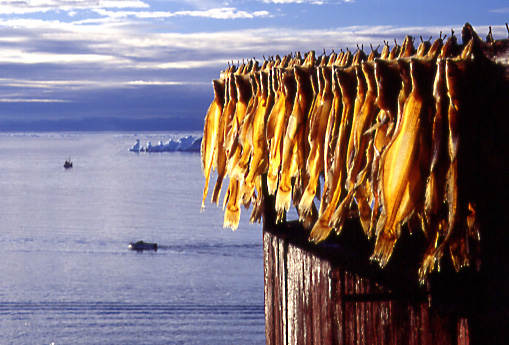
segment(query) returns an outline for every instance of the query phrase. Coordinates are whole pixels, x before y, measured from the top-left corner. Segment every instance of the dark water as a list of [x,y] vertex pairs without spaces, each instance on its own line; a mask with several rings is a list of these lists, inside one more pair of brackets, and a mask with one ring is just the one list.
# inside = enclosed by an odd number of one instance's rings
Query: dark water
[[[264,344],[263,271],[263,256],[261,226],[247,224],[248,214],[242,214],[240,228],[235,232],[222,228],[222,208],[207,204],[205,212],[200,212],[201,196],[204,180],[201,170],[199,153],[132,153],[127,150],[138,137],[144,145],[148,141],[167,140],[171,135],[158,134],[140,135],[113,133],[95,133],[56,134],[0,134],[0,344]],[[128,242],[138,240],[157,242],[161,248],[156,252],[134,252],[127,249]],[[61,165],[69,155],[75,166],[67,172]]]

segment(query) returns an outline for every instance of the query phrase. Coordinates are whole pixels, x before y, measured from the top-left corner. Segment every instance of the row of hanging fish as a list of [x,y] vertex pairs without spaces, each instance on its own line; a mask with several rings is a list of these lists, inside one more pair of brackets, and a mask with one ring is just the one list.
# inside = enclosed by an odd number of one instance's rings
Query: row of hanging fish
[[321,242],[333,231],[340,235],[345,219],[357,216],[366,236],[376,242],[372,256],[383,268],[387,263],[406,223],[409,231],[423,231],[428,243],[420,267],[421,280],[436,267],[447,252],[456,270],[475,261],[482,228],[479,220],[491,192],[484,179],[506,179],[508,146],[507,131],[509,77],[507,64],[509,40],[494,40],[490,31],[486,40],[482,40],[470,25],[466,24],[462,32],[462,45],[454,34],[431,41],[422,39],[416,48],[414,38],[407,36],[401,45],[385,42],[380,52],[374,47],[367,56],[360,46],[354,54],[349,50],[317,56],[312,50],[303,56],[298,53],[267,59],[261,65],[255,60],[229,67],[213,84],[215,97],[206,114],[201,153],[205,181],[202,209],[208,192],[211,172],[215,169],[217,178],[212,194],[212,202],[217,204],[224,179],[228,176],[229,182],[224,201],[224,226],[237,229],[242,206],[252,206],[251,222],[260,221],[264,205],[262,187],[265,178],[268,194],[274,195],[278,222],[283,221],[291,203],[295,206],[300,220],[309,231],[310,241]]

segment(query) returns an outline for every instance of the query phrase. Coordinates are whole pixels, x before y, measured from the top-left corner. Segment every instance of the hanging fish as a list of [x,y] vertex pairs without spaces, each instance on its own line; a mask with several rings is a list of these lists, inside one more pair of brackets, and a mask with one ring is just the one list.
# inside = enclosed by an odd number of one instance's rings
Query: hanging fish
[[219,121],[218,130],[216,134],[216,147],[214,152],[215,154],[214,158],[216,162],[217,170],[217,178],[212,198],[212,202],[218,204],[219,200],[219,196],[222,186],[223,180],[226,174],[227,164],[227,153],[225,147],[225,142],[228,134],[233,124],[236,104],[236,91],[233,80],[233,74],[235,70],[235,66],[232,66],[226,75],[225,88],[225,105]]
[[203,211],[205,204],[205,200],[208,193],[210,174],[214,167],[214,158],[216,146],[216,141],[220,118],[223,110],[224,100],[224,79],[213,80],[214,92],[214,99],[208,109],[205,119],[204,132],[201,147],[202,169],[205,176],[205,184],[203,192],[202,206],[201,207]]
[[357,84],[356,67],[365,57],[362,51],[358,50],[352,62],[352,66],[345,68],[335,68],[334,71],[342,93],[342,110],[341,121],[338,133],[338,137],[331,168],[329,172],[327,187],[327,193],[323,193],[318,218],[310,233],[310,240],[316,242],[324,241],[329,235],[332,230],[330,223],[332,215],[336,209],[341,198],[345,195],[346,165],[346,156],[353,118],[357,91]]
[[381,195],[382,212],[377,224],[375,249],[371,258],[379,262],[381,267],[386,265],[392,253],[397,240],[401,233],[401,226],[422,207],[424,196],[425,181],[429,172],[430,158],[431,125],[434,114],[434,101],[432,97],[433,79],[436,69],[435,61],[413,58],[409,61],[412,85],[412,91],[405,102],[399,129],[397,129],[394,137],[389,145],[385,150],[381,158],[379,184]]
[[261,93],[256,111],[254,114],[252,126],[252,137],[251,146],[252,156],[249,165],[249,169],[243,183],[241,195],[245,203],[252,198],[255,186],[255,178],[259,175],[267,171],[268,167],[268,150],[266,136],[266,124],[268,116],[274,103],[274,94],[271,87],[269,87],[269,73],[265,70],[260,71],[261,89]]
[[446,202],[446,184],[447,172],[450,165],[450,161],[448,153],[448,117],[449,99],[447,93],[446,76],[445,71],[446,63],[446,59],[457,55],[457,40],[455,36],[451,36],[442,49],[439,57],[437,61],[437,71],[434,83],[433,95],[435,99],[436,111],[433,123],[432,150],[432,154],[430,172],[426,185],[424,213],[425,219],[423,226],[427,239],[428,244],[424,254],[419,273],[421,281],[435,268],[437,261],[436,251],[438,246],[439,237],[444,236],[448,229],[447,218],[448,209]]
[[311,71],[311,67],[301,67],[295,66],[294,73],[297,84],[297,92],[287,126],[283,148],[283,152],[280,179],[276,197],[276,210],[278,214],[278,220],[282,219],[284,213],[288,210],[290,206],[292,186],[291,179],[296,177],[300,162],[303,167],[302,157],[303,151],[305,128],[309,112],[313,98],[313,94],[310,75]]
[[308,138],[310,146],[310,153],[307,162],[307,172],[309,179],[303,195],[300,201],[299,208],[300,218],[303,219],[308,216],[318,187],[318,179],[323,170],[324,160],[323,156],[324,152],[325,134],[329,116],[331,110],[333,97],[332,92],[332,71],[330,67],[319,67],[318,72],[320,76],[320,96],[317,100],[317,104],[314,110],[310,132]]
[[242,124],[247,112],[248,105],[252,95],[251,87],[248,79],[243,70],[241,73],[234,75],[235,84],[237,95],[236,107],[233,126],[228,138],[231,143],[226,145],[230,147],[226,150],[229,152],[228,159],[227,172],[230,177],[230,181],[228,189],[224,199],[224,204],[223,208],[225,209],[223,227],[229,227],[235,230],[238,226],[240,218],[240,198],[239,194],[240,182],[238,178],[233,175],[233,170],[240,159],[242,151],[242,146],[239,142],[240,125]]
[[278,75],[281,80],[280,85],[280,92],[281,94],[277,102],[272,109],[270,117],[273,120],[268,122],[267,131],[271,130],[273,133],[269,143],[270,148],[269,157],[269,166],[267,178],[268,191],[270,195],[274,195],[277,189],[280,169],[282,159],[283,141],[285,137],[289,117],[291,113],[296,93],[296,82],[293,74],[293,70],[278,69]]

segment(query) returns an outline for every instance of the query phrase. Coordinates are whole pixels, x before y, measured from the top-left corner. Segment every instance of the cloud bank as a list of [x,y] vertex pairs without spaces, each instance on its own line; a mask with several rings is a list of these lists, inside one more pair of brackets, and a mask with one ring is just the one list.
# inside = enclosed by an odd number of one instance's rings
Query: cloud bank
[[[310,28],[305,21],[294,21],[303,25],[288,25],[283,21],[293,16],[307,18],[317,9],[322,16],[314,19],[320,23],[331,7],[345,2],[302,0],[264,0],[235,3],[192,1],[145,1],[34,0],[30,1],[0,1],[0,115],[0,119],[29,117],[55,118],[97,116],[106,113],[111,116],[131,117],[140,116],[175,116],[201,118],[212,97],[211,81],[232,61],[254,58],[262,60],[263,56],[282,55],[297,51],[305,52],[312,50],[329,52],[344,49],[357,50],[357,45],[374,46],[397,39],[400,43],[405,35],[438,37],[440,31],[453,29],[459,33],[464,22],[449,26],[369,25],[338,25],[336,20],[325,27]],[[493,25],[493,34],[497,37],[507,37],[505,25]],[[488,32],[487,26],[477,26],[479,33]]]

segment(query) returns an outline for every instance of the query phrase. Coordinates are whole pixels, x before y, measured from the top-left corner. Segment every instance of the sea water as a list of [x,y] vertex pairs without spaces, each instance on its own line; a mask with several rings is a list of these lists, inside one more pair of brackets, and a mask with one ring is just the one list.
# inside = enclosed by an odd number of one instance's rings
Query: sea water
[[[142,143],[179,138],[183,133],[2,133],[0,137],[0,344],[264,344],[263,254],[261,225],[248,225],[249,211],[242,211],[240,228],[235,232],[222,228],[223,216],[222,208],[210,204],[210,193],[204,211],[200,212],[204,181],[199,153],[170,152],[160,153],[134,153],[127,150],[138,138]],[[128,242],[141,240],[159,243],[158,251],[135,252],[128,249]],[[62,165],[69,156],[73,162],[73,168],[66,170]],[[211,191],[215,182],[215,175],[211,183]]]

